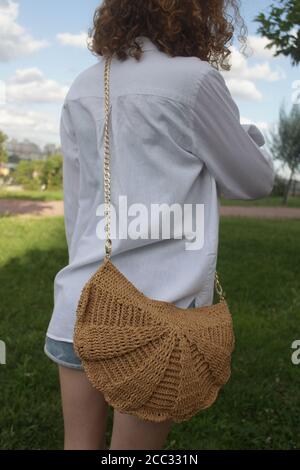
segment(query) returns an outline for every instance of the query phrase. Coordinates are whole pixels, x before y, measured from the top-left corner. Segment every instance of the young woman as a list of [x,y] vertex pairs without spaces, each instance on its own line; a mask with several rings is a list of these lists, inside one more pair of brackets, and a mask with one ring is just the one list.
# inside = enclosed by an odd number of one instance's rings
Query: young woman
[[[65,431],[65,449],[104,449],[108,405],[101,393],[92,387],[73,349],[73,332],[77,305],[82,287],[99,266],[104,256],[104,241],[99,238],[100,205],[103,201],[104,66],[106,56],[112,56],[110,88],[112,203],[117,203],[118,195],[126,195],[128,208],[137,202],[150,211],[152,204],[204,204],[204,213],[201,226],[196,228],[202,233],[202,243],[197,247],[185,249],[191,231],[180,238],[172,235],[168,239],[140,237],[117,237],[114,242],[113,261],[135,286],[149,297],[172,302],[182,308],[212,304],[213,300],[214,278],[218,246],[219,195],[234,199],[253,199],[268,195],[273,187],[274,172],[267,153],[262,149],[264,137],[255,125],[241,125],[239,110],[227,87],[221,71],[228,69],[229,47],[237,24],[241,26],[243,40],[246,29],[240,14],[238,1],[206,0],[104,0],[95,13],[90,49],[100,58],[96,64],[83,71],[73,82],[63,105],[60,130],[63,155],[65,226],[70,263],[57,273],[54,284],[54,309],[46,337],[45,352],[59,367]],[[172,425],[171,420],[160,423],[145,422],[115,410],[110,449],[159,449],[163,447]]]

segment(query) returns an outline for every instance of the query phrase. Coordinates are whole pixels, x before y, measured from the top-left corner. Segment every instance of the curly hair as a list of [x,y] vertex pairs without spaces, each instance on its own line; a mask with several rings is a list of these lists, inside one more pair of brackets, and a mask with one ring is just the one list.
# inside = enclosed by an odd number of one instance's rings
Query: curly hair
[[143,52],[136,38],[140,36],[147,36],[160,50],[171,56],[194,56],[206,61],[217,68],[231,70],[227,58],[232,54],[229,48],[232,44],[235,28],[239,26],[239,33],[238,38],[240,42],[246,44],[247,27],[240,13],[240,0],[103,0],[102,4],[95,10],[93,21],[93,27],[89,31],[89,40],[88,47],[91,52],[99,56],[115,56],[121,61],[125,60],[130,56],[139,61]]

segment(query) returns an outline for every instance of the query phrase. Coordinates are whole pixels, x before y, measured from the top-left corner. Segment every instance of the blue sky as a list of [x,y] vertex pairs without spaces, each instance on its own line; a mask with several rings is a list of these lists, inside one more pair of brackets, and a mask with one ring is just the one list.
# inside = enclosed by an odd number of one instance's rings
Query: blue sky
[[[43,146],[46,142],[59,144],[58,128],[61,105],[68,88],[79,73],[98,60],[83,46],[82,38],[92,23],[93,14],[99,2],[94,0],[0,0],[0,79],[6,92],[6,100],[0,103],[0,129],[4,130],[8,135],[19,139],[28,138]],[[224,76],[231,92],[240,109],[242,121],[256,123],[266,135],[272,125],[276,125],[280,105],[284,100],[288,110],[292,103],[292,85],[295,80],[300,80],[299,67],[292,67],[289,59],[284,57],[274,58],[271,53],[264,50],[264,40],[256,35],[257,24],[253,22],[253,18],[259,11],[266,10],[272,1],[247,0],[242,2],[242,13],[247,23],[250,45],[253,49],[253,57],[245,58],[235,49],[232,58],[233,68],[231,72],[224,72]]]

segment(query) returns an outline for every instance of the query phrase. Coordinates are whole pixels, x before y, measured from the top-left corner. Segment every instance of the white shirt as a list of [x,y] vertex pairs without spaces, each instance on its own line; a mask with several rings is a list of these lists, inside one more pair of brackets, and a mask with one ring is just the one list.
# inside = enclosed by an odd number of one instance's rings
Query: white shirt
[[[196,296],[196,306],[209,305],[213,303],[214,279],[218,248],[219,214],[219,194],[232,199],[253,199],[266,196],[273,190],[274,170],[270,156],[262,147],[265,142],[263,135],[255,125],[241,125],[239,110],[228,89],[222,74],[205,61],[195,57],[170,57],[160,51],[148,38],[141,36],[145,51],[139,63],[133,57],[123,62],[113,59],[111,67],[110,91],[111,109],[111,203],[117,207],[119,195],[127,195],[127,204],[140,203],[150,210],[151,203],[204,204],[204,245],[198,250],[185,249],[186,238],[155,239],[113,239],[111,260],[138,289],[151,298],[171,302],[185,309]],[[54,280],[54,309],[47,333],[50,338],[72,342],[78,300],[83,286],[102,263],[104,256],[104,240],[99,237],[99,222],[102,218],[96,210],[103,201],[103,172],[104,90],[103,80],[104,60],[102,56],[97,63],[80,73],[71,85],[62,108],[60,130],[63,159],[63,176],[65,228],[69,257],[69,263],[57,273]],[[226,279],[220,279],[226,291]]]

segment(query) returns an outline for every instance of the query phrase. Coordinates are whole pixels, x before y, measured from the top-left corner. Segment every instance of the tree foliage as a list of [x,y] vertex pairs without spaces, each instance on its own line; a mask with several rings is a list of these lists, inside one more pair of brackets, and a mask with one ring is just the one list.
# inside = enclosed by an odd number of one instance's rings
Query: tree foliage
[[288,202],[287,201],[293,179],[296,174],[300,172],[300,107],[297,105],[293,105],[289,115],[286,111],[283,105],[280,106],[278,129],[275,131],[271,131],[270,136],[270,149],[275,159],[281,161],[283,166],[289,170],[290,174],[284,193],[284,203]]
[[56,189],[62,187],[63,169],[63,161],[61,155],[57,154],[50,157],[46,160],[21,161],[18,165],[15,172],[14,177],[15,182],[22,185],[26,189],[40,189],[42,186],[46,189]]
[[293,65],[298,65],[300,62],[300,0],[278,0],[277,2],[271,4],[268,14],[260,13],[253,20],[261,24],[260,25],[257,31],[260,35],[268,38],[271,42],[265,47],[270,48],[274,46],[276,47],[275,57],[282,54],[291,58]]
[[6,163],[8,158],[7,153],[5,146],[5,143],[7,139],[7,137],[1,130],[0,132],[0,163]]

